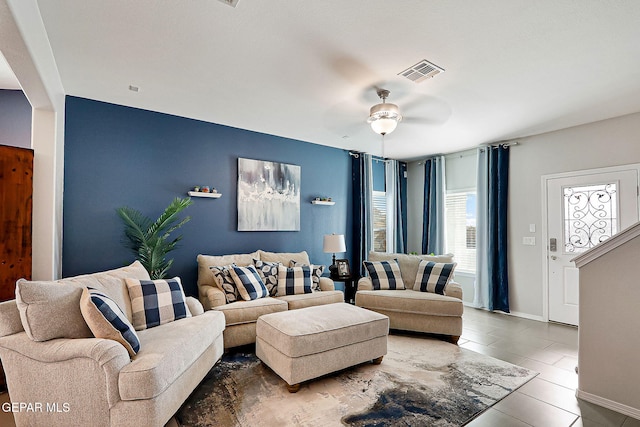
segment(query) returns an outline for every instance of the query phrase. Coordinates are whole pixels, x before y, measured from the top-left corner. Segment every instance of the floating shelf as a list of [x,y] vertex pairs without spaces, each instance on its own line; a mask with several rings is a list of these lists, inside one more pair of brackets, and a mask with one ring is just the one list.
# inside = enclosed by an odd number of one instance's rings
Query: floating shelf
[[330,206],[335,205],[335,202],[331,201],[324,201],[312,200],[311,202],[312,204],[321,205],[328,205]]
[[192,191],[188,191],[188,195],[194,197],[213,198],[219,198],[223,195],[220,193],[208,193]]

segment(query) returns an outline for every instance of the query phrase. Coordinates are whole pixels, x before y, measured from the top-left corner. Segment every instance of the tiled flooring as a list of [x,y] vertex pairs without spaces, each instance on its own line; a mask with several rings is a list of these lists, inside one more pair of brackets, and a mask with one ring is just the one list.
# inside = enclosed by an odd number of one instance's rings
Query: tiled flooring
[[567,326],[540,322],[466,307],[463,318],[464,332],[458,344],[462,347],[519,365],[541,373],[537,377],[499,402],[468,425],[472,427],[524,427],[528,426],[551,427],[586,426],[593,427],[607,426],[640,427],[640,421],[595,405],[579,400],[575,396],[578,379],[575,369],[577,363],[578,329]]
[[[539,375],[495,405],[470,423],[470,427],[556,427],[582,426],[589,427],[612,426],[621,427],[640,427],[640,421],[586,402],[578,401],[575,397],[577,382],[576,374],[578,333],[576,328],[534,321],[465,307],[463,335],[459,342],[460,346],[537,371]],[[13,422],[12,415],[0,412],[0,426],[12,426]],[[0,395],[0,403],[8,401],[6,393]]]

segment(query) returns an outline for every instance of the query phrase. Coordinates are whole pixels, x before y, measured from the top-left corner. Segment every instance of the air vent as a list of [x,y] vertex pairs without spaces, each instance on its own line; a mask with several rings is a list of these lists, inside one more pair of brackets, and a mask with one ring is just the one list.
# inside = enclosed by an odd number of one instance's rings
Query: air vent
[[218,0],[230,6],[235,8],[239,0]]
[[418,83],[428,78],[431,78],[445,71],[444,69],[426,60],[423,60],[398,74],[403,76],[412,81]]

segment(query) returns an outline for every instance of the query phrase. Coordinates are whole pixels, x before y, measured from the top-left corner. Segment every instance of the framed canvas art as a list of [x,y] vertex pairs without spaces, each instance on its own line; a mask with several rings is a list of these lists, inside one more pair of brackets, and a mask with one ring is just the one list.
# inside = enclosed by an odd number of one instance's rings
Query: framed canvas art
[[300,182],[301,170],[300,166],[282,163],[241,158],[238,158],[238,185],[237,198],[238,220],[238,231],[300,231]]

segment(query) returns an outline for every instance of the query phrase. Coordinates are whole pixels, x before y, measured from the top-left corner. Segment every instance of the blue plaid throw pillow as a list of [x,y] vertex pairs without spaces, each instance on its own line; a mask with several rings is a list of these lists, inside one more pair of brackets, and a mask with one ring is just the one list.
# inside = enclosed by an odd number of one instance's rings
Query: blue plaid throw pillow
[[[323,265],[319,265],[311,264],[310,267],[311,267],[312,291],[321,291],[320,284],[320,279],[326,267]],[[289,267],[306,266],[307,264],[298,263],[295,260],[291,260],[289,266]]]
[[118,305],[110,298],[100,291],[90,287],[84,289],[80,301],[80,308],[84,319],[95,337],[114,340],[122,344],[127,350],[132,357],[140,350],[140,342],[134,328]]
[[372,281],[374,290],[388,290],[405,289],[404,283],[401,274],[399,265],[396,259],[391,261],[384,261],[376,262],[364,261],[363,263]]
[[299,294],[312,293],[312,289],[311,266],[305,266],[293,267],[287,268],[281,265],[278,270],[278,296],[293,295]]
[[133,325],[136,330],[142,330],[191,316],[186,304],[186,298],[179,278],[175,277],[171,279],[150,280],[126,279],[126,283],[128,288],[132,307],[132,315]]
[[453,275],[457,263],[437,263],[430,261],[422,260],[419,265],[417,274],[414,286],[414,290],[418,290],[424,292],[429,292],[444,295],[445,288],[451,279]]
[[250,266],[243,267],[233,266],[230,272],[237,287],[240,295],[243,300],[253,300],[269,296],[269,293],[265,285],[255,267],[250,265]]

